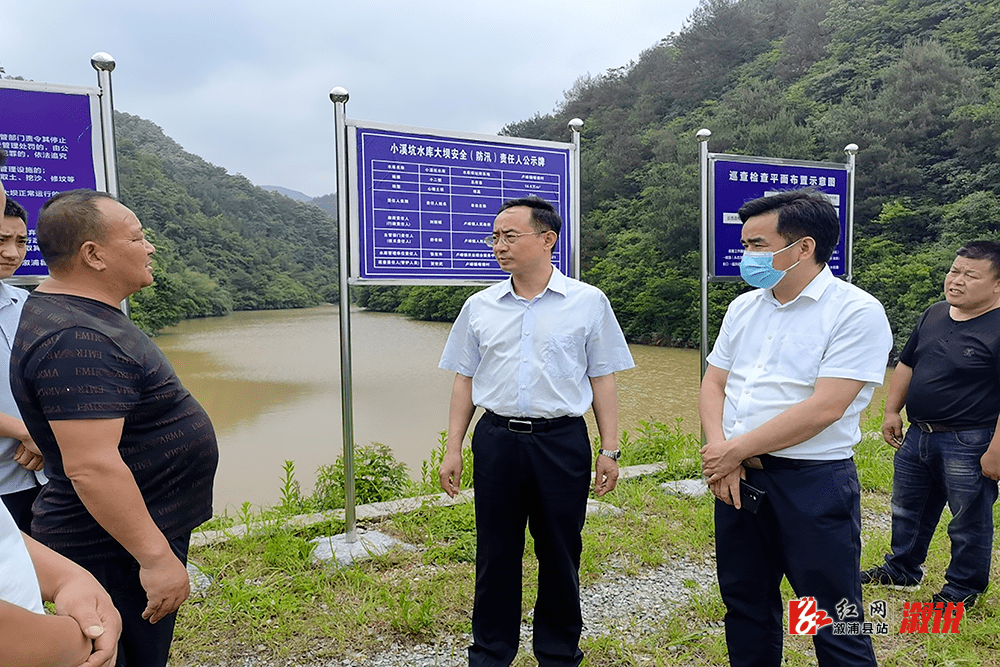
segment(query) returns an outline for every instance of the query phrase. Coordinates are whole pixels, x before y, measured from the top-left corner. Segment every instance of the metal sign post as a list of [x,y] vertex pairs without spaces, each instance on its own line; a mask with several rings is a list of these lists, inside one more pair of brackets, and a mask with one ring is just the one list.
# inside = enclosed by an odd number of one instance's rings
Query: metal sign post
[[114,126],[111,72],[116,68],[116,62],[112,56],[103,52],[98,52],[91,57],[91,65],[98,73],[98,84],[100,91],[100,115],[102,134],[104,138],[103,144],[105,176],[107,192],[117,198],[119,197],[119,185]]
[[349,92],[340,86],[330,91],[330,98],[334,105],[334,126],[336,151],[339,241],[339,311],[340,329],[342,418],[345,482],[345,528],[346,540],[349,544],[357,541],[354,460],[354,443],[350,322],[349,247],[350,240],[348,229],[349,208],[347,155],[346,144],[347,139],[346,104],[349,99]]
[[742,225],[737,212],[743,204],[754,199],[786,190],[810,187],[826,195],[837,210],[841,225],[840,239],[828,264],[835,275],[851,281],[853,265],[853,227],[856,144],[849,144],[844,150],[848,157],[848,163],[823,162],[709,153],[708,142],[712,132],[702,128],[695,134],[700,146],[701,222],[701,335],[702,375],[707,371],[708,342],[708,283],[712,281],[740,280],[739,265],[743,250],[740,240]]
[[35,221],[43,203],[59,192],[81,188],[100,190],[118,196],[117,165],[114,138],[110,71],[114,70],[115,60],[107,53],[96,53],[90,62],[98,72],[99,88],[71,86],[7,79],[0,80],[0,107],[4,108],[0,122],[0,144],[8,154],[7,162],[0,170],[9,197],[21,204],[28,213],[28,245],[25,259],[11,281],[16,284],[37,284],[49,274],[37,245]]
[[491,233],[494,218],[504,200],[537,195],[551,202],[565,222],[552,261],[567,275],[578,279],[580,270],[579,250],[580,216],[580,118],[569,122],[574,141],[567,143],[450,132],[348,120],[345,112],[350,93],[339,86],[329,92],[334,106],[334,128],[336,152],[339,244],[341,374],[345,487],[345,542],[357,544],[350,308],[351,284],[424,285],[490,284],[506,278],[483,239]]

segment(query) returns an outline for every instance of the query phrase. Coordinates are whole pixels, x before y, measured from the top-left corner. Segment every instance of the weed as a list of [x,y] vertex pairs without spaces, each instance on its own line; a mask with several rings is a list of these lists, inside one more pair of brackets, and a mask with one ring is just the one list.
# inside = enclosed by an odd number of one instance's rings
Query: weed
[[[417,495],[433,494],[441,491],[438,473],[446,451],[447,432],[442,430],[439,434],[438,446],[431,451],[430,459],[422,461],[421,472],[421,478],[415,489]],[[473,458],[471,446],[463,446],[462,451],[462,471],[460,488],[467,489],[473,487]],[[472,437],[470,432],[469,437],[470,442]]]

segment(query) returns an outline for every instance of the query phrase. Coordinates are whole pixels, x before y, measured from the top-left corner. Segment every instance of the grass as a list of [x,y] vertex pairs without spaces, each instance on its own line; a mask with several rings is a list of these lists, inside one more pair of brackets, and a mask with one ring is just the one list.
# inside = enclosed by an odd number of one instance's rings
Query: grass
[[[270,665],[305,665],[334,660],[365,664],[365,657],[400,645],[435,644],[441,656],[463,655],[468,640],[474,585],[475,525],[472,505],[430,507],[365,526],[391,535],[417,547],[412,551],[397,550],[339,570],[311,562],[309,539],[344,532],[337,520],[296,529],[285,527],[282,519],[297,511],[317,511],[319,501],[299,495],[292,464],[287,465],[280,506],[254,513],[247,505],[235,516],[217,517],[209,528],[224,529],[240,522],[255,526],[245,535],[208,547],[193,547],[190,557],[213,579],[210,588],[181,607],[170,664],[174,667],[217,665],[229,661],[240,665],[248,654]],[[587,518],[580,578],[584,587],[617,575],[636,575],[684,558],[710,566],[714,563],[713,502],[708,498],[680,498],[662,492],[662,481],[697,476],[697,440],[673,425],[650,422],[626,437],[622,464],[666,461],[665,472],[621,482],[615,492],[601,499],[624,510],[620,515]],[[624,633],[611,633],[582,641],[586,666],[695,666],[728,664],[722,622],[724,610],[717,588],[701,589],[689,581],[690,599],[660,619]],[[1000,666],[1000,601],[990,590],[963,619],[961,635],[898,634],[898,620],[888,635],[873,638],[880,666]],[[856,450],[865,517],[888,517],[892,450],[878,439],[870,416],[863,427],[868,435]],[[941,587],[949,556],[946,512],[932,541],[921,592],[912,593],[866,588],[864,601],[883,600],[900,615],[904,602],[925,601]],[[862,566],[876,565],[889,546],[888,530],[865,520]],[[809,638],[785,636],[785,665],[816,665]],[[537,570],[530,537],[526,546],[523,604],[526,619],[535,598]],[[402,491],[415,495],[433,490],[440,447],[422,472],[422,479]],[[377,454],[358,457],[366,465],[385,471],[392,467]],[[530,653],[521,652],[514,667],[536,665]],[[328,470],[329,484],[336,484],[336,465]],[[365,492],[380,500],[384,490],[372,488]],[[795,597],[785,582],[783,599]],[[373,487],[379,486],[376,476],[368,475]],[[319,497],[333,495],[320,487]],[[471,459],[462,475],[471,474]],[[993,581],[1000,576],[994,564]]]

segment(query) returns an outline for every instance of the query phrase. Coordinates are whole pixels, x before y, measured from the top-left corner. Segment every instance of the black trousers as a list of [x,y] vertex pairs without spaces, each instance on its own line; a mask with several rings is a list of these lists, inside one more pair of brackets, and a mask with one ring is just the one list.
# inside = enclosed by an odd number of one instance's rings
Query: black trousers
[[532,535],[539,564],[538,594],[534,610],[533,648],[540,667],[577,666],[584,658],[578,642],[582,629],[578,573],[582,548],[581,532],[585,521],[592,457],[586,424],[582,417],[562,420],[554,428],[529,434],[515,433],[497,425],[488,413],[478,422],[473,435],[475,506],[477,529],[476,581],[473,617],[473,645],[469,648],[470,665],[477,667],[508,667],[518,652],[521,611],[522,571],[526,524]]
[[[735,667],[777,667],[781,664],[783,639],[782,614],[788,602],[780,598],[779,584],[786,575],[797,597],[814,596],[817,609],[824,610],[833,621],[862,622],[864,613],[860,577],[860,489],[853,460],[816,463],[764,457],[764,470],[747,469],[747,483],[765,491],[768,496],[757,515],[716,501],[715,516],[718,583],[726,607],[725,626],[730,663]],[[863,635],[834,635],[831,624],[819,629],[813,638],[819,667],[876,666],[871,638]]]
[[[80,565],[92,573],[110,595],[122,619],[122,633],[120,637],[116,667],[165,667],[172,639],[177,612],[165,616],[154,625],[140,616],[147,606],[147,597],[139,578],[139,563],[126,552],[123,556],[95,561],[80,561]],[[171,548],[180,560],[186,564],[190,538],[190,532],[182,536],[169,541]]]

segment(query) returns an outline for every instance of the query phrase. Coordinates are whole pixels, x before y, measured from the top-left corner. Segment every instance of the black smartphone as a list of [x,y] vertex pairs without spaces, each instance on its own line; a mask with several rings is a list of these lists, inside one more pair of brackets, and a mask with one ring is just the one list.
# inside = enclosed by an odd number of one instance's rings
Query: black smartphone
[[766,497],[766,492],[747,483],[744,479],[740,479],[740,490],[741,508],[757,514]]

